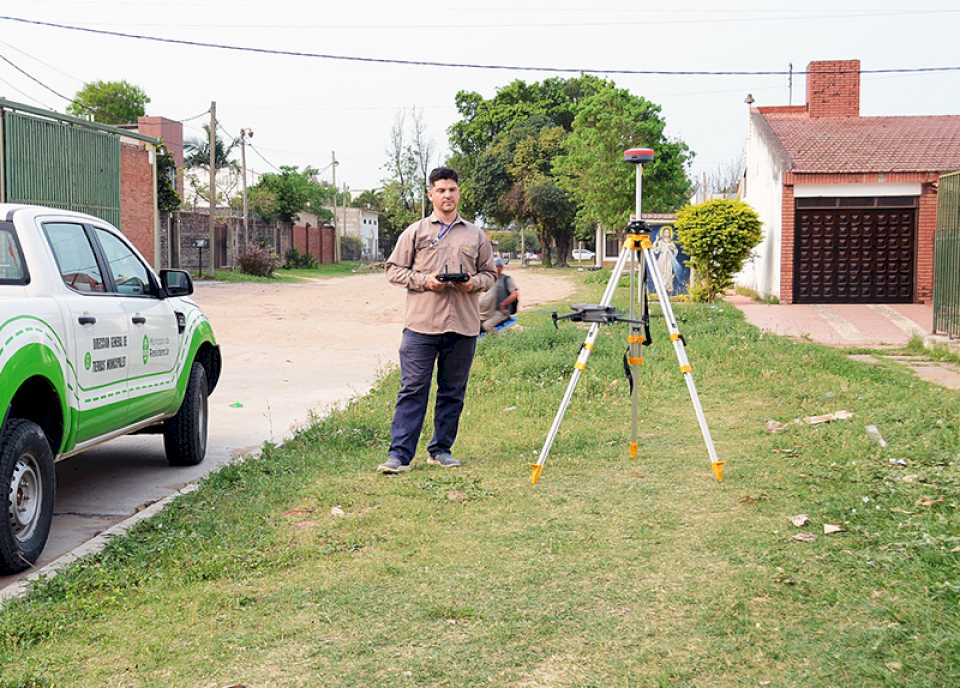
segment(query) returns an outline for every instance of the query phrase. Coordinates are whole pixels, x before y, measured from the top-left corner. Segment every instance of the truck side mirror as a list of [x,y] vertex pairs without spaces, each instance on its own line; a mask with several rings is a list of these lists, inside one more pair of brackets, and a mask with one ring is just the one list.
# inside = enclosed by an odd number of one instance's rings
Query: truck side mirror
[[166,297],[179,297],[191,295],[194,292],[192,278],[188,272],[180,270],[162,270],[160,273],[160,280]]

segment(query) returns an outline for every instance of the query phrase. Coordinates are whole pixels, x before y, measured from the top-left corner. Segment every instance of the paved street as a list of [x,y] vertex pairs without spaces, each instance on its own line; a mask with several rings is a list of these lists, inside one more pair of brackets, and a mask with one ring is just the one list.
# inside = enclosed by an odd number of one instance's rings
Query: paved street
[[[310,412],[324,413],[335,405],[367,392],[381,370],[396,361],[402,326],[404,291],[388,286],[382,273],[321,279],[295,284],[198,284],[196,298],[212,322],[224,358],[223,375],[210,401],[210,433],[207,458],[201,466],[173,469],[166,464],[160,436],[146,435],[121,438],[57,465],[58,493],[51,538],[37,566],[43,566],[146,506],[173,493],[236,456],[256,449],[265,441],[279,442],[309,418]],[[563,276],[511,270],[522,293],[522,309],[566,297],[572,290],[572,282]],[[0,577],[0,590],[16,579]]]

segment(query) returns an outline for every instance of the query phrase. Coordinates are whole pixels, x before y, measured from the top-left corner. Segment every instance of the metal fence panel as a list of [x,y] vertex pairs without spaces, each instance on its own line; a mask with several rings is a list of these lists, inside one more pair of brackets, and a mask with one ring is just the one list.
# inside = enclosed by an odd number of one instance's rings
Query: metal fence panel
[[934,332],[960,338],[960,171],[940,177],[938,200],[937,225],[935,244],[934,303]]
[[3,119],[6,201],[42,205],[88,213],[120,227],[120,140],[117,135],[5,110]]

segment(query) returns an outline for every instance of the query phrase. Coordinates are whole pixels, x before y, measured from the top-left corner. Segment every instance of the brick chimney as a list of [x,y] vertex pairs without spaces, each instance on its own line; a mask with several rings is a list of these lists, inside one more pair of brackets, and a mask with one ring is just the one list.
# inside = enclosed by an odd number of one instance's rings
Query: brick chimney
[[807,68],[807,104],[808,114],[810,118],[833,117],[859,117],[860,87],[860,60],[811,61]]

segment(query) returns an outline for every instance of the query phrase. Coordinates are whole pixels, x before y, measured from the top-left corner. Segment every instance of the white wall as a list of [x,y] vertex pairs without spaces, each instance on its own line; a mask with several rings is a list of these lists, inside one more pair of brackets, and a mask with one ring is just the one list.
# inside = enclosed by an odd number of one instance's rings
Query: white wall
[[781,267],[782,209],[784,163],[776,148],[772,133],[767,130],[761,116],[755,113],[750,116],[745,151],[745,181],[742,199],[756,210],[762,222],[762,240],[754,250],[754,255],[735,278],[735,284],[753,289],[763,296],[779,296]]

